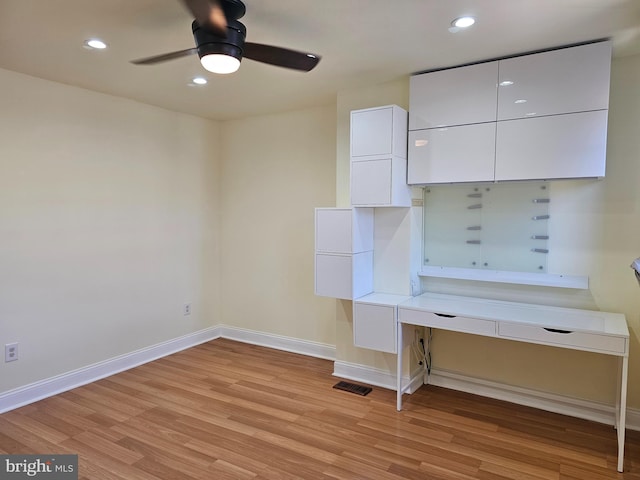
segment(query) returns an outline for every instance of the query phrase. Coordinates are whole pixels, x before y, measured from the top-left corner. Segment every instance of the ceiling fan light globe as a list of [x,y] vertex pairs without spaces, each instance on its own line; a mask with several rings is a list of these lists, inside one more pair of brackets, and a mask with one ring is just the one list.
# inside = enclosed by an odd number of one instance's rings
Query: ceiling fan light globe
[[216,53],[214,54],[208,54],[203,56],[200,60],[203,67],[208,71],[218,74],[228,74],[236,72],[239,68],[240,64],[240,59],[224,54]]

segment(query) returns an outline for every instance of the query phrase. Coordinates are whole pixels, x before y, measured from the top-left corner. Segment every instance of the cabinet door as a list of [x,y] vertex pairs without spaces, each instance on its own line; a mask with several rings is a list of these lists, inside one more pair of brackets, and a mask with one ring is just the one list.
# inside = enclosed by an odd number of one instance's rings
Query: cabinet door
[[354,335],[354,344],[359,347],[366,348],[389,353],[396,353],[396,321],[395,308],[391,306],[365,304],[355,302],[354,307],[354,317],[353,321]]
[[344,299],[353,299],[353,255],[348,255],[316,254],[315,265],[315,295]]
[[607,123],[607,111],[599,111],[506,121],[498,122],[496,157],[496,180],[549,179],[591,177],[601,177],[605,176]]
[[351,111],[351,157],[384,156],[394,155],[406,158],[407,152],[406,142],[407,138],[407,111],[395,105]]
[[351,209],[316,209],[316,251],[347,254],[353,252],[352,231],[352,218],[353,214]]
[[486,123],[481,124],[414,131],[409,132],[408,184],[424,184],[487,181],[494,181],[495,143],[496,123]]
[[392,174],[392,158],[387,159],[364,161],[356,161],[351,163],[351,199],[352,205],[378,205],[382,206],[391,204]]
[[502,120],[520,118],[607,109],[609,97],[611,42],[602,42],[501,60],[499,66],[498,121]]
[[427,129],[436,127],[488,122],[496,120],[498,65],[497,61],[416,75],[410,78],[410,99],[409,130]]
[[346,208],[316,208],[315,241],[316,239],[315,250],[319,252],[347,254],[356,253],[373,249],[374,213],[372,208],[360,208],[356,209]]
[[320,253],[315,254],[315,295],[344,299],[355,299],[373,292],[373,252],[369,251],[350,255],[339,255]]

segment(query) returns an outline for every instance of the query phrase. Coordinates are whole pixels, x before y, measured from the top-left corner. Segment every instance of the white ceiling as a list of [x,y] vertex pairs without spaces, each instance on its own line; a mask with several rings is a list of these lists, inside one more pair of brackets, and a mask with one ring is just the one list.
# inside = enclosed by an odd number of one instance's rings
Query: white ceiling
[[[334,101],[338,91],[387,81],[416,72],[606,37],[614,37],[614,56],[640,54],[640,0],[246,0],[247,14],[240,20],[248,27],[247,40],[317,53],[324,57],[313,72],[303,73],[244,60],[239,71],[231,75],[217,76],[202,70],[196,55],[153,66],[133,66],[129,60],[193,47],[189,15],[178,0],[0,0],[0,67],[19,72],[213,119],[228,119],[326,104]],[[462,15],[474,15],[478,23],[469,29],[455,34],[448,32],[451,20]],[[83,40],[93,36],[102,38],[111,47],[103,52],[83,49]],[[188,86],[190,79],[198,74],[210,79],[205,87]]]

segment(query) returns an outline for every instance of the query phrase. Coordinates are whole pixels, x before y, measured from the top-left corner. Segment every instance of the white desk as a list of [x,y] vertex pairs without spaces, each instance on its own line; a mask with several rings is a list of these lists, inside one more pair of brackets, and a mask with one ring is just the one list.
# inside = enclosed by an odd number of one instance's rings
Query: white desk
[[402,380],[403,325],[408,324],[513,340],[618,356],[620,360],[616,412],[616,423],[618,442],[618,471],[623,472],[626,411],[629,333],[625,317],[621,314],[481,299],[477,298],[426,293],[399,304],[397,330],[397,410],[402,410],[402,395],[404,391]]

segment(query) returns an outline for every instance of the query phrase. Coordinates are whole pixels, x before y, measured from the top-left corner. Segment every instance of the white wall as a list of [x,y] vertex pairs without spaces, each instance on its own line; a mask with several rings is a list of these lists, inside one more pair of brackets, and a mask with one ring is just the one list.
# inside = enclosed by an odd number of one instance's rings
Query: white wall
[[[629,406],[640,408],[640,368],[637,361],[640,357],[640,291],[628,264],[640,254],[640,138],[636,130],[640,122],[640,55],[613,60],[612,71],[607,176],[603,181],[574,181],[554,182],[552,186],[552,225],[550,245],[550,263],[562,273],[590,276],[590,291],[582,291],[431,279],[423,281],[427,290],[509,300],[548,303],[573,307],[596,308],[626,314],[631,336]],[[590,400],[613,403],[616,383],[616,359],[612,357],[441,331],[434,331],[433,362],[435,368],[498,382]],[[349,183],[348,110],[395,103],[407,107],[408,77],[397,81],[364,89],[343,91],[338,94],[337,197],[339,203],[347,204]],[[394,372],[392,356],[353,348],[351,330],[351,302],[337,301],[336,325],[337,333],[336,358]]]
[[314,207],[334,206],[335,192],[335,143],[336,121],[335,105],[226,122],[221,126],[225,147],[223,158],[221,194],[223,231],[222,244],[222,323],[237,327],[331,345],[335,344],[334,300],[314,296]]
[[[0,392],[21,386],[208,327],[219,322],[219,264],[218,173],[219,126],[213,122],[0,69],[0,199],[0,345],[19,341],[19,361],[0,364]],[[184,302],[192,303],[193,315],[182,316]]]

